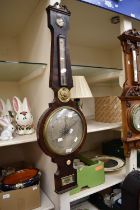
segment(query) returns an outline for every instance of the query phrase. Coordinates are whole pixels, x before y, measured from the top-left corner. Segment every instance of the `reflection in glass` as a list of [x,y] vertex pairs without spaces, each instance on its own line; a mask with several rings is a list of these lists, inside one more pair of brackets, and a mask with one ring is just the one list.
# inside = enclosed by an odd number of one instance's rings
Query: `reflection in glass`
[[67,76],[66,61],[66,52],[65,47],[66,49],[65,42],[65,38],[60,36],[59,37],[59,53],[60,69],[60,78],[61,86],[66,86],[67,84],[67,78],[66,74]]
[[134,81],[137,82],[138,82],[138,72],[137,59],[137,55],[135,50],[132,50],[133,58],[133,62],[134,76]]

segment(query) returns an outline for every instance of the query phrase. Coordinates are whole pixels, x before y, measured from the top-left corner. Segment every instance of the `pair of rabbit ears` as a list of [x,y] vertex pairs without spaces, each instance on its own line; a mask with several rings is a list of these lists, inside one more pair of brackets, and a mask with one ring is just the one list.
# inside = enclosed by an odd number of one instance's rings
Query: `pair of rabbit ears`
[[13,108],[9,99],[6,100],[6,104],[2,98],[0,98],[0,112],[4,114],[7,114],[9,110],[10,111],[13,111]]
[[2,118],[1,116],[0,121],[0,125],[4,126],[2,127],[7,127],[7,125],[11,124],[11,121],[9,117],[4,117]]
[[26,97],[23,99],[23,104],[18,97],[14,96],[13,98],[13,102],[12,100],[14,111],[17,112],[15,113],[24,111],[29,112],[30,111],[30,107],[28,101]]

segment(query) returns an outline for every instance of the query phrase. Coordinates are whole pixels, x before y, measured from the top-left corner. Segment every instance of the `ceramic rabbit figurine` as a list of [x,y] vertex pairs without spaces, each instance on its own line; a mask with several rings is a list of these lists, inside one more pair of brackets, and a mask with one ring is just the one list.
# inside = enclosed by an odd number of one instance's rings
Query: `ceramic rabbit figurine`
[[31,111],[30,108],[29,104],[26,97],[23,100],[23,104],[18,97],[14,96],[12,101],[14,110],[16,113],[15,119],[16,123],[16,133],[20,135],[26,135],[34,133],[35,131],[33,123],[33,117],[30,111]]
[[13,136],[12,135],[15,129],[15,128],[11,123],[10,117],[8,116],[2,116],[4,117],[0,117],[0,125],[4,128],[1,133],[0,138],[0,140],[9,140],[13,139]]
[[14,112],[13,108],[9,99],[6,100],[6,104],[2,98],[0,98],[0,109],[1,117],[9,116],[13,122],[14,118]]

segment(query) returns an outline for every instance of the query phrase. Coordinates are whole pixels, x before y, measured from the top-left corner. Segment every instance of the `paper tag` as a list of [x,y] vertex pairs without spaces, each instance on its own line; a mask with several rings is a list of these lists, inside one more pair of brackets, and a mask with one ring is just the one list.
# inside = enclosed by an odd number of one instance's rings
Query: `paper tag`
[[37,186],[33,186],[33,192],[35,189],[36,191],[38,187]]
[[74,140],[74,142],[77,142],[78,138],[77,136]]
[[3,199],[6,199],[10,198],[10,194],[4,194],[3,197]]
[[98,171],[103,169],[103,167],[104,166],[100,165],[96,167],[95,170]]
[[58,138],[58,142],[59,142],[63,141],[63,138]]
[[68,148],[70,149],[66,149],[66,153],[71,153],[72,152],[72,148]]

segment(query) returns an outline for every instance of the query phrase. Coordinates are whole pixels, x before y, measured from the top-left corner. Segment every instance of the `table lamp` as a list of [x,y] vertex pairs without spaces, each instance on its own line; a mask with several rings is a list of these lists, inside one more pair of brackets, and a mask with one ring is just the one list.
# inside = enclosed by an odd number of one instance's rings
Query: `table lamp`
[[87,82],[84,76],[73,76],[73,88],[71,90],[71,99],[72,97],[79,107],[82,108],[82,105],[80,101],[81,98],[88,98],[93,97],[91,91]]

